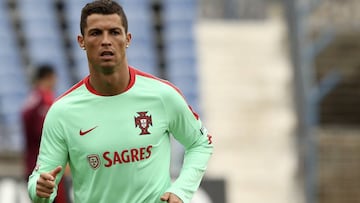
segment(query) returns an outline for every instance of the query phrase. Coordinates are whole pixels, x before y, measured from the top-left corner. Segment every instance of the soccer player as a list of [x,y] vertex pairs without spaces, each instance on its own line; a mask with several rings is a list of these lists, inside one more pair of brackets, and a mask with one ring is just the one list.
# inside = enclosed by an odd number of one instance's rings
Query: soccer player
[[[192,111],[185,101],[178,89],[168,82],[138,70],[128,65],[126,55],[126,49],[130,44],[132,35],[128,32],[127,18],[121,6],[114,1],[104,0],[90,2],[82,9],[80,26],[81,30],[78,40],[80,47],[86,51],[90,74],[60,97],[52,106],[46,116],[37,164],[29,179],[28,188],[31,199],[35,202],[51,202],[56,195],[57,184],[63,173],[64,166],[69,162],[73,179],[74,197],[76,203],[158,203],[162,202],[177,203],[189,203],[193,194],[197,189],[203,176],[213,149],[211,137],[203,126],[197,114]],[[170,159],[170,139],[171,134],[184,146],[186,151],[183,166],[179,176],[172,184],[169,171]]]
[[[29,94],[25,101],[24,106],[22,110],[22,122],[24,131],[25,149],[24,153],[25,163],[25,175],[26,179],[31,175],[36,163],[36,159],[39,149],[43,125],[44,120],[47,112],[55,99],[54,95],[54,91],[57,79],[56,73],[51,65],[45,64],[38,66],[34,75],[34,85],[32,90]],[[57,198],[56,197],[56,202],[61,203],[66,203],[66,194],[64,185],[63,181],[61,181]]]

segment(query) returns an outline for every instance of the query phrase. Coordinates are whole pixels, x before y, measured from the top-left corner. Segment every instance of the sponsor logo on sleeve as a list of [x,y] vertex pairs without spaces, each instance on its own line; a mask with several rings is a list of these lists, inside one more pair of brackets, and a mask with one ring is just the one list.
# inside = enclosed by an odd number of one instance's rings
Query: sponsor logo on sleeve
[[212,144],[212,136],[210,134],[209,135],[207,130],[203,125],[200,129],[200,133],[203,135],[206,135],[208,139],[208,144]]

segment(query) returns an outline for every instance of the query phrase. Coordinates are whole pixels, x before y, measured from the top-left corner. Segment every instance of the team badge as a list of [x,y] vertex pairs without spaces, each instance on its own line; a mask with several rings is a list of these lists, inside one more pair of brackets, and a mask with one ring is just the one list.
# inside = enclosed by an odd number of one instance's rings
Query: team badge
[[135,118],[135,127],[139,127],[141,130],[140,136],[141,135],[151,134],[150,133],[148,130],[149,127],[152,126],[152,119],[151,115],[147,115],[148,112],[147,111],[145,112],[136,112],[140,115],[136,117]]
[[94,154],[90,155],[88,155],[87,158],[90,166],[94,169],[98,169],[100,165],[100,157],[98,155]]

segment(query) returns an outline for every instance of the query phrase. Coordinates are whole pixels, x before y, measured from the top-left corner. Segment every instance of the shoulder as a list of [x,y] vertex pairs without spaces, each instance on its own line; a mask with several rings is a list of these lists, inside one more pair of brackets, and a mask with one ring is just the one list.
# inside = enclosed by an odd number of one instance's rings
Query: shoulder
[[56,98],[55,102],[58,102],[65,99],[70,95],[75,94],[81,87],[85,85],[86,79],[87,81],[89,76],[85,78],[74,85],[70,88],[57,98]]
[[81,96],[83,87],[85,84],[85,80],[88,78],[85,78],[74,85],[66,91],[61,95],[55,99],[55,101],[51,107],[51,109],[50,107],[51,112],[60,112],[66,110],[68,105],[75,99]]
[[155,90],[153,91],[159,92],[168,96],[170,95],[174,95],[174,96],[183,98],[183,96],[180,89],[176,86],[167,80],[162,79],[151,74],[143,72],[137,69],[133,68],[132,68],[135,73],[137,82],[145,86],[147,90],[148,91]]
[[134,69],[138,79],[142,81],[138,81],[143,88],[143,91],[152,92],[159,96],[164,103],[165,108],[176,113],[184,112],[184,108],[185,109],[192,113],[195,118],[199,119],[198,115],[188,104],[184,96],[179,88],[170,82],[147,73]]

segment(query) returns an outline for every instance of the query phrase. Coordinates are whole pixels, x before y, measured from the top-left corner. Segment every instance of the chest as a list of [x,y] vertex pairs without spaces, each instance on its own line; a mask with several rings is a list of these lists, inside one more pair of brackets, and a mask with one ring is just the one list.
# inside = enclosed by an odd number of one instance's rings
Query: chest
[[102,153],[106,151],[123,150],[135,148],[139,148],[156,145],[163,137],[167,135],[167,130],[168,123],[166,113],[161,102],[154,100],[126,102],[119,101],[117,102],[95,102],[90,105],[78,105],[69,111],[65,131],[70,153]]

